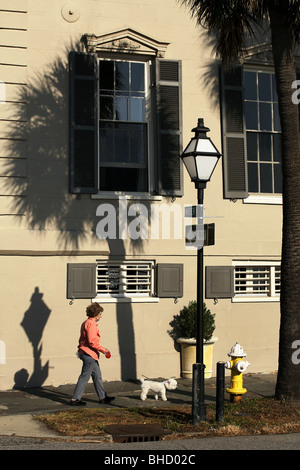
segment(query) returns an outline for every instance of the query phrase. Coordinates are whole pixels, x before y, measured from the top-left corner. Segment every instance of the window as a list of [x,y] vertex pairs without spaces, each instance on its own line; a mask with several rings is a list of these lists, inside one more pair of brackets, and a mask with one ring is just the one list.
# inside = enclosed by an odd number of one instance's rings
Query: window
[[100,60],[100,191],[117,191],[148,192],[149,188],[148,179],[148,136],[149,128],[148,117],[146,113],[146,104],[148,100],[148,85],[146,64],[142,62],[136,62],[105,60]]
[[153,292],[153,288],[152,275],[153,267],[152,263],[97,263],[97,270],[96,278],[97,286],[97,296],[114,296],[118,297],[125,296],[150,296]]
[[157,302],[161,298],[178,298],[183,296],[183,265],[174,263],[155,263],[155,261],[108,261],[98,260],[98,262],[92,263],[69,263],[67,266],[67,298],[73,300],[79,298],[92,299],[97,298],[101,298],[101,302]]
[[179,61],[137,56],[126,54],[118,54],[118,60],[113,53],[108,57],[93,53],[70,52],[70,192],[77,194],[105,194],[115,195],[136,193],[150,195],[160,195],[183,196],[183,174],[180,156],[182,148],[181,115],[181,65]]
[[245,262],[235,263],[234,276],[235,296],[233,300],[236,301],[240,301],[279,300],[280,294],[280,280],[281,270],[279,261],[271,264],[259,262],[255,263],[251,262],[247,263]]
[[226,71],[222,69],[222,108],[223,158],[224,188],[224,198],[233,199],[248,199],[249,191],[256,201],[262,198],[255,198],[258,194],[268,201],[278,202],[279,198],[273,196],[280,195],[282,190],[281,143],[281,132],[278,108],[278,101],[275,83],[275,77],[274,72],[247,70],[240,66]]
[[245,91],[244,95],[245,117],[246,132],[247,154],[248,178],[248,189],[250,193],[267,193],[278,194],[282,193],[281,145],[281,131],[278,107],[278,99],[276,91],[275,74],[263,72],[244,71],[244,85]]

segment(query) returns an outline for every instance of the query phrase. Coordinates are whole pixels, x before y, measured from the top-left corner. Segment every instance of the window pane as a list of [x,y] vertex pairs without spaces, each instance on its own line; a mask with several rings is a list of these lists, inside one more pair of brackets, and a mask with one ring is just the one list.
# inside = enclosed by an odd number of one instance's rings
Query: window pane
[[144,65],[145,64],[139,63],[132,63],[131,66],[131,90],[134,91],[144,91],[145,89]]
[[246,128],[248,129],[252,129],[257,130],[258,128],[258,120],[257,103],[247,102],[245,102],[245,108]]
[[249,192],[253,192],[257,193],[259,191],[258,184],[258,164],[254,163],[248,163],[248,186]]
[[[253,266],[249,265],[245,267],[237,266],[235,268],[235,293],[239,295],[250,296],[278,296],[280,293],[280,281],[281,273],[280,266]],[[276,288],[273,290],[272,286]]]
[[235,293],[245,293],[246,289],[246,268],[240,267],[236,267],[235,270]]
[[116,120],[127,121],[129,120],[128,106],[129,104],[129,98],[125,96],[116,96],[115,102],[116,104]]
[[112,161],[114,153],[114,133],[112,128],[101,128],[100,131],[100,149],[101,161],[106,162]]
[[126,275],[126,288],[127,292],[134,293],[149,293],[150,289],[150,272],[147,265],[144,266],[146,270],[142,270],[143,265],[140,266],[136,265],[128,265],[125,271]]
[[118,162],[122,162],[125,163],[130,161],[129,144],[130,132],[129,125],[125,124],[116,124],[115,127],[115,156],[114,161]]
[[274,166],[274,192],[277,193],[282,193],[282,169],[281,164],[277,164],[275,165]]
[[109,291],[119,291],[119,284],[120,280],[119,277],[120,275],[119,266],[110,266],[108,270],[107,282],[107,286]]
[[129,63],[127,62],[115,62],[116,66],[115,73],[116,86],[116,90],[124,90],[128,91],[129,89]]
[[256,77],[256,73],[250,72],[245,72],[244,74],[245,94],[245,99],[248,100],[257,100],[257,94]]
[[100,99],[100,119],[113,119],[114,115],[113,108],[113,98],[110,96],[101,96]]
[[258,76],[259,97],[260,102],[261,101],[271,101],[271,75],[268,73],[259,73]]
[[118,265],[114,266],[113,265],[109,266],[102,265],[98,265],[97,270],[97,292],[106,294],[109,293],[116,294],[119,292],[120,282],[120,270]]
[[275,294],[280,294],[281,284],[281,267],[275,267]]
[[276,85],[276,81],[275,74],[272,74],[272,100],[275,102],[279,101],[278,100],[277,90]]
[[272,119],[271,108],[271,104],[267,103],[261,103],[259,104],[260,122],[260,130],[271,131],[272,129]]
[[270,281],[269,268],[259,267],[257,268],[253,268],[253,294],[269,294],[270,290]]
[[272,160],[271,155],[271,134],[265,134],[263,133],[259,135],[259,149],[260,161],[270,161]]
[[282,132],[281,131],[281,125],[280,120],[278,107],[278,103],[274,103],[273,106],[273,121],[274,131]]
[[148,176],[147,169],[132,168],[116,167],[101,167],[100,172],[100,184],[101,190],[108,191],[130,191],[134,192],[138,191],[143,192],[147,191],[148,185]]
[[100,61],[100,89],[111,90],[115,89],[114,88],[114,61]]
[[138,163],[146,163],[146,126],[142,125],[130,125],[130,154],[131,152],[130,158],[131,162]]
[[270,164],[263,163],[261,164],[260,165],[260,192],[263,193],[271,193],[273,192],[272,181],[272,165]]
[[273,160],[276,162],[281,162],[281,134],[273,134]]
[[137,98],[133,97],[135,98],[131,98],[131,121],[137,122],[141,122],[145,121],[145,100],[142,98]]
[[258,157],[257,156],[257,133],[249,132],[247,134],[247,160],[250,161],[256,161]]

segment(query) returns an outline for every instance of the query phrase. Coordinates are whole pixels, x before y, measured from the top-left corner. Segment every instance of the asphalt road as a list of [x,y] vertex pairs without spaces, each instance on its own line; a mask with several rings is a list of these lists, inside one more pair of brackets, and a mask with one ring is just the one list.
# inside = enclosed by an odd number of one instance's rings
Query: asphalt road
[[[71,442],[66,440],[56,441],[50,441],[34,438],[25,438],[14,436],[0,436],[0,451],[5,450],[17,451],[18,450],[60,450],[93,450],[97,451],[97,464],[125,464],[129,466],[136,467],[147,464],[182,464],[187,463],[190,465],[199,464],[201,459],[199,451],[222,450],[231,451],[260,450],[300,450],[300,433],[293,433],[291,434],[248,436],[227,437],[192,439],[170,440],[153,442],[120,444],[114,443],[109,444],[89,441],[81,442]],[[165,458],[170,454],[169,461],[157,460],[160,458]],[[117,460],[113,462],[113,459],[123,458],[127,457],[126,461]],[[178,460],[172,462],[172,456]],[[129,457],[135,458],[130,462]]]

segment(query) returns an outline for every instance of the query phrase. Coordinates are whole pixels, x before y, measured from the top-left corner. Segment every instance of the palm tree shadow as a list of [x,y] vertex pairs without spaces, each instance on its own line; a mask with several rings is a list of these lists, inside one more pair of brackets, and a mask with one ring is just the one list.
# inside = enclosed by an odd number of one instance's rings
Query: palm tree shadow
[[[58,246],[76,249],[92,229],[94,212],[88,211],[82,208],[86,201],[80,201],[73,195],[69,193],[68,152],[68,82],[69,78],[68,65],[68,50],[79,50],[81,46],[77,43],[69,46],[63,56],[55,60],[29,80],[26,87],[19,87],[19,92],[15,100],[23,104],[19,109],[18,126],[12,120],[8,129],[5,152],[13,158],[5,158],[5,176],[6,194],[14,195],[10,204],[10,213],[14,214],[17,221],[28,229],[33,230],[43,236],[46,230],[51,230],[56,232]],[[28,173],[23,169],[25,160]]]
[[[11,122],[7,135],[5,152],[10,158],[4,158],[6,194],[13,195],[10,199],[10,213],[14,215],[16,223],[20,224],[21,228],[32,232],[35,237],[43,238],[50,233],[54,237],[56,247],[76,251],[85,242],[92,242],[95,252],[99,246],[103,247],[103,243],[108,243],[110,254],[109,258],[123,260],[127,257],[123,240],[108,240],[104,242],[96,238],[96,209],[99,202],[91,199],[89,195],[83,194],[79,196],[69,193],[69,98],[68,94],[69,72],[68,56],[70,51],[81,51],[83,46],[78,42],[67,45],[63,55],[58,57],[30,78],[26,86],[20,87],[16,101],[20,103],[18,120],[18,124]],[[42,335],[51,311],[42,300],[42,295],[37,286],[31,298],[31,305],[25,314],[21,324],[33,348],[34,368],[32,375],[24,368],[15,373],[15,388],[24,387],[39,387],[46,381],[49,371],[49,360],[42,366]],[[133,315],[131,304],[117,304],[116,309],[122,379],[136,377],[136,366]],[[137,239],[130,244],[134,253],[143,251],[143,240]]]
[[[41,239],[47,235],[53,236],[55,247],[76,251],[86,242],[93,246],[95,252],[107,242],[109,249],[109,260],[126,260],[130,254],[139,255],[145,251],[145,241],[141,238],[129,241],[129,251],[123,240],[108,240],[104,242],[96,238],[96,211],[99,201],[91,199],[89,194],[76,195],[69,193],[69,98],[68,93],[69,73],[68,58],[69,52],[83,50],[79,40],[66,46],[64,54],[54,60],[30,78],[26,86],[20,87],[16,101],[21,104],[18,121],[18,125],[11,123],[7,134],[5,154],[11,157],[4,159],[6,193],[15,196],[10,198],[10,213],[14,215],[21,228],[32,232],[35,239]],[[42,351],[41,337],[51,311],[42,300],[37,287],[32,297],[32,304],[29,310],[25,313],[22,325],[33,348],[34,364],[34,371],[31,378],[25,368],[15,373],[15,386],[41,386],[49,375],[49,361],[43,367],[41,363]],[[132,303],[116,303],[116,312],[122,381],[129,378],[136,379],[136,366],[135,339]],[[150,203],[143,201],[148,211],[150,225]],[[173,152],[171,140],[168,147]],[[26,164],[28,173],[24,170]],[[33,318],[38,321],[35,325]]]

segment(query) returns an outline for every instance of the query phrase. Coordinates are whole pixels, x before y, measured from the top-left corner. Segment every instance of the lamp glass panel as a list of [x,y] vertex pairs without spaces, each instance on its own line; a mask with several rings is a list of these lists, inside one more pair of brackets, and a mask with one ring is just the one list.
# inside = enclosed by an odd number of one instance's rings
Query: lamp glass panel
[[198,175],[198,179],[202,181],[209,181],[210,178],[212,174],[216,164],[218,160],[218,156],[197,156],[196,159],[197,171]]
[[196,167],[195,158],[192,156],[188,156],[183,158],[183,161],[185,165],[191,179],[196,179],[197,177],[197,171]]
[[184,151],[184,155],[185,154],[191,153],[195,151],[195,148],[197,144],[197,140],[195,139],[191,139],[190,143],[188,145]]
[[217,153],[217,151],[212,142],[208,139],[198,139],[196,150],[197,152],[208,153]]

